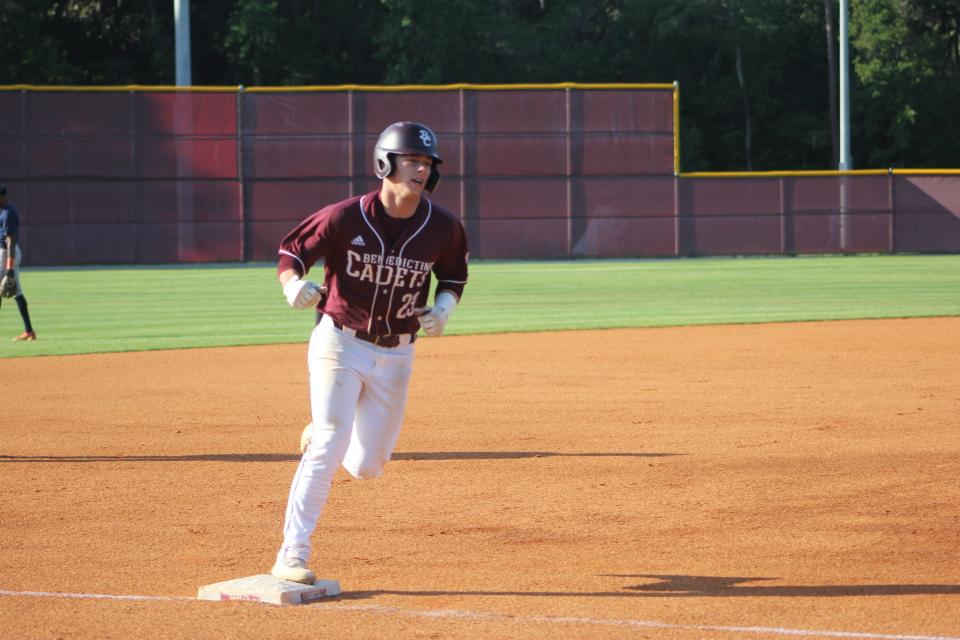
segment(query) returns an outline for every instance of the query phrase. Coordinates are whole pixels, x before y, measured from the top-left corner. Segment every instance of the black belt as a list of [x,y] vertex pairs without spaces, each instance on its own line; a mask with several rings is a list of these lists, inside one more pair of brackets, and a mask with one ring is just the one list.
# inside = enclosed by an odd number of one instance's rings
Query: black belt
[[[373,344],[380,347],[393,348],[400,346],[402,339],[401,335],[378,336],[346,327],[332,318],[331,319],[333,324],[336,328],[349,334],[359,339]],[[412,344],[416,339],[416,334],[409,334],[409,342],[406,344]]]

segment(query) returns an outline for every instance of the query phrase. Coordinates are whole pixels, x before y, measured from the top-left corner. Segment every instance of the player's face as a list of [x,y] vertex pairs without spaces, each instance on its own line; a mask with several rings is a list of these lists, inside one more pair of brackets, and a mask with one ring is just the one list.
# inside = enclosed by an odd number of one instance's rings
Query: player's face
[[389,179],[402,191],[419,195],[423,190],[430,175],[433,164],[433,159],[425,155],[399,155],[395,157],[396,169]]

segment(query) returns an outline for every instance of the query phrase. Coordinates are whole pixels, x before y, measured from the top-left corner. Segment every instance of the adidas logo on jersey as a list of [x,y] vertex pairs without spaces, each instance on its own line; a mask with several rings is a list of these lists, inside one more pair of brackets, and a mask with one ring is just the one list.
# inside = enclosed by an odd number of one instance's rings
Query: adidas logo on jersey
[[356,236],[351,242],[351,245],[358,246],[365,246],[365,243],[361,235]]

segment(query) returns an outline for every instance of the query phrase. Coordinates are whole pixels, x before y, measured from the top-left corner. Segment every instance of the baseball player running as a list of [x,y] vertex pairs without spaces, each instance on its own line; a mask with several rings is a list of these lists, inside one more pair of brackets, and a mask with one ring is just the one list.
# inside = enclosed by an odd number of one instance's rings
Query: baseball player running
[[[437,186],[441,161],[434,132],[422,124],[401,121],[385,128],[374,147],[375,173],[382,181],[380,190],[332,204],[311,215],[290,232],[280,245],[278,276],[288,303],[295,309],[317,308],[323,315],[311,334],[308,350],[312,423],[303,455],[291,484],[283,529],[283,541],[271,572],[278,579],[312,584],[317,576],[306,566],[311,554],[311,537],[326,501],[335,471],[340,464],[357,479],[379,478],[396,445],[402,424],[418,328],[428,336],[440,336],[467,283],[467,238],[458,218],[426,197]],[[304,279],[311,267],[323,257],[323,283]],[[426,306],[433,273],[438,281],[433,306]]]
[[31,323],[26,299],[22,292],[19,277],[19,269],[22,255],[17,240],[19,229],[19,217],[16,208],[7,201],[7,190],[5,186],[0,186],[0,270],[0,303],[3,298],[13,297],[17,304],[24,326],[24,332],[12,340],[17,341],[31,341],[37,339]]

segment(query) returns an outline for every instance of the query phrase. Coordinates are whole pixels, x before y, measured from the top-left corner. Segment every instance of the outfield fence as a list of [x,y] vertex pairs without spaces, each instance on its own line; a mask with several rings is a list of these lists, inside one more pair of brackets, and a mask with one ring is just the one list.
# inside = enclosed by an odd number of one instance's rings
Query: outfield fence
[[372,176],[372,148],[382,128],[397,120],[419,120],[433,127],[440,138],[442,179],[435,200],[463,217],[474,258],[635,257],[862,252],[960,252],[960,170],[683,174],[679,165],[678,85],[674,84],[561,84],[545,85],[352,86],[277,88],[201,87],[0,87],[0,177],[21,213],[25,263],[34,265],[259,261],[274,259],[279,239],[302,218],[327,203],[378,188]]

